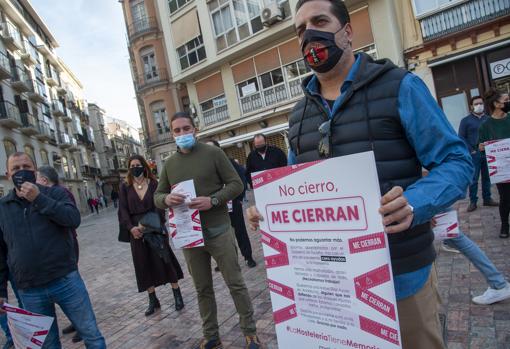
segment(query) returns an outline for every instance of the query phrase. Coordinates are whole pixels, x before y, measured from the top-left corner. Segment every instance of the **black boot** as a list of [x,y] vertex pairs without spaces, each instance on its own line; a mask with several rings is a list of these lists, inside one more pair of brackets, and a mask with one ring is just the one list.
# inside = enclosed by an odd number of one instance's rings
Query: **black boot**
[[182,310],[184,308],[184,304],[182,296],[180,290],[180,288],[175,288],[177,289],[172,288],[172,290],[174,295],[175,303],[175,309],[178,311]]
[[156,296],[155,292],[151,292],[153,293],[149,293],[149,305],[146,311],[145,312],[145,316],[147,316],[152,315],[155,311],[155,310],[161,308],[160,303],[157,297]]
[[509,233],[510,227],[508,222],[503,222],[501,225],[500,233],[499,237],[502,238],[509,238],[510,234]]

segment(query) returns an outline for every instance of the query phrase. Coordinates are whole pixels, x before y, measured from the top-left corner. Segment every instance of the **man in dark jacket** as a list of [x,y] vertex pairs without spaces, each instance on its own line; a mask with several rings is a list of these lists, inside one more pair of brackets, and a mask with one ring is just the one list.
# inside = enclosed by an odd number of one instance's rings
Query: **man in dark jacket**
[[[422,349],[444,348],[438,314],[437,279],[433,266],[435,255],[430,221],[432,217],[463,197],[472,177],[473,168],[469,154],[462,140],[458,137],[425,85],[419,78],[396,66],[388,60],[375,61],[364,53],[354,54],[352,48],[353,30],[345,3],[340,0],[299,0],[296,5],[295,28],[306,63],[315,73],[303,81],[304,98],[297,103],[289,119],[289,165],[368,151],[374,151],[382,197],[380,212],[388,236],[403,348]],[[261,215],[253,207],[247,212],[252,228],[256,228]],[[422,178],[422,167],[430,170],[429,176]]]
[[254,149],[248,156],[246,166],[246,179],[250,185],[252,184],[251,179],[251,174],[259,171],[271,169],[279,167],[287,166],[287,158],[284,152],[279,148],[267,145],[265,135],[261,134],[254,135],[253,141]]
[[[98,328],[87,290],[77,270],[76,256],[71,231],[80,225],[80,214],[63,189],[56,186],[46,187],[36,184],[35,163],[26,153],[14,153],[7,160],[8,178],[14,182],[15,188],[0,200],[0,305],[7,296],[7,281],[9,272],[16,283],[24,308],[29,311],[55,317],[55,304],[59,305],[81,334],[87,348],[106,348],[105,342]],[[55,320],[46,338],[43,348],[61,348],[58,332],[58,326]]]

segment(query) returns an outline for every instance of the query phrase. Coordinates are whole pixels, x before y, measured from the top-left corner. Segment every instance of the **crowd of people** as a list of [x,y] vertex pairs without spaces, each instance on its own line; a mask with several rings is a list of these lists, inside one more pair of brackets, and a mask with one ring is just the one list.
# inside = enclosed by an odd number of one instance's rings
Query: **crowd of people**
[[[148,292],[148,306],[144,314],[149,317],[161,308],[155,289],[169,284],[173,292],[175,311],[181,311],[186,305],[179,284],[185,275],[171,247],[165,223],[165,210],[184,204],[200,213],[205,246],[182,250],[195,289],[202,324],[203,338],[196,349],[222,349],[212,273],[212,259],[228,288],[239,317],[239,325],[249,349],[261,348],[253,307],[239,262],[237,247],[249,268],[257,267],[245,222],[245,213],[252,230],[256,231],[263,216],[253,205],[243,213],[243,203],[253,172],[367,151],[374,151],[382,198],[379,212],[388,235],[403,347],[407,349],[428,349],[445,348],[439,318],[438,281],[434,265],[436,253],[432,228],[434,215],[448,209],[469,191],[469,213],[478,208],[478,182],[481,173],[483,206],[498,206],[501,223],[499,238],[509,238],[510,183],[496,184],[500,202],[493,200],[484,149],[486,142],[510,137],[509,95],[493,90],[471,99],[471,113],[462,120],[457,134],[421,79],[385,59],[375,60],[363,53],[354,54],[351,44],[354,34],[347,9],[343,1],[299,0],[296,7],[295,28],[306,64],[313,72],[303,83],[304,96],[294,107],[289,120],[289,154],[269,145],[264,134],[256,135],[245,168],[225,154],[216,140],[198,141],[194,119],[186,112],[176,112],[169,121],[178,151],[167,159],[157,178],[143,157],[137,154],[129,158],[127,179],[109,195],[118,213],[118,241],[130,244],[138,292]],[[7,301],[7,283],[11,285],[19,306],[30,311],[54,317],[56,303],[72,323],[63,333],[76,332],[73,341],[83,341],[87,348],[106,348],[106,343],[98,327],[89,296],[78,269],[79,246],[76,231],[82,220],[72,193],[60,184],[57,171],[48,165],[38,168],[28,154],[19,152],[9,156],[6,164],[8,177],[15,186],[0,202],[0,302]],[[462,232],[458,238],[445,240],[443,249],[463,253],[482,273],[489,286],[485,293],[473,298],[473,303],[490,304],[510,298],[510,284],[479,247]],[[194,179],[196,198],[185,204],[185,196],[172,190],[175,184]],[[48,349],[61,348],[58,323],[54,321],[42,348]],[[107,197],[102,193],[87,200],[91,214],[99,214],[99,207],[108,207]],[[14,345],[3,314],[0,322],[8,340],[5,349]]]

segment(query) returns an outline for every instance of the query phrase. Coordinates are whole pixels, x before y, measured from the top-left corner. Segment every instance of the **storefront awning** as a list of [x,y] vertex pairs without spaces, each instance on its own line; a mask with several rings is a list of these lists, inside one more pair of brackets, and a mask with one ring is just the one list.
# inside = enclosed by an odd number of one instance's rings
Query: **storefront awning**
[[430,68],[447,63],[454,61],[470,56],[496,48],[505,46],[510,44],[510,39],[506,40],[487,45],[474,49],[465,52],[459,53],[452,55],[448,55],[448,56],[428,61],[428,67]]
[[224,140],[219,141],[220,147],[227,147],[247,140],[251,140],[255,135],[261,133],[265,135],[269,135],[284,131],[288,129],[288,123],[280,124],[255,131],[237,136],[232,137]]

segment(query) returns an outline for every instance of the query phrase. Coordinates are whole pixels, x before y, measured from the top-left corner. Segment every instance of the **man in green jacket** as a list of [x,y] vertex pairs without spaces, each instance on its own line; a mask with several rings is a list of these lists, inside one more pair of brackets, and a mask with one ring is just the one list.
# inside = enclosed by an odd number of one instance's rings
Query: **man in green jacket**
[[199,210],[205,243],[203,247],[188,248],[183,250],[184,255],[197,292],[204,337],[197,349],[222,349],[217,318],[217,308],[213,286],[211,266],[211,256],[215,260],[229,289],[240,317],[240,326],[246,338],[246,349],[259,349],[260,344],[256,334],[256,326],[253,317],[253,307],[239,266],[235,240],[228,213],[227,202],[238,196],[243,190],[243,183],[225,154],[219,148],[197,142],[195,136],[195,125],[188,113],[178,112],[171,118],[171,125],[178,151],[166,161],[162,170],[158,187],[154,197],[156,206],[162,209],[183,205],[185,196],[171,191],[174,185],[187,180],[193,179],[197,196],[188,206],[192,209]]

